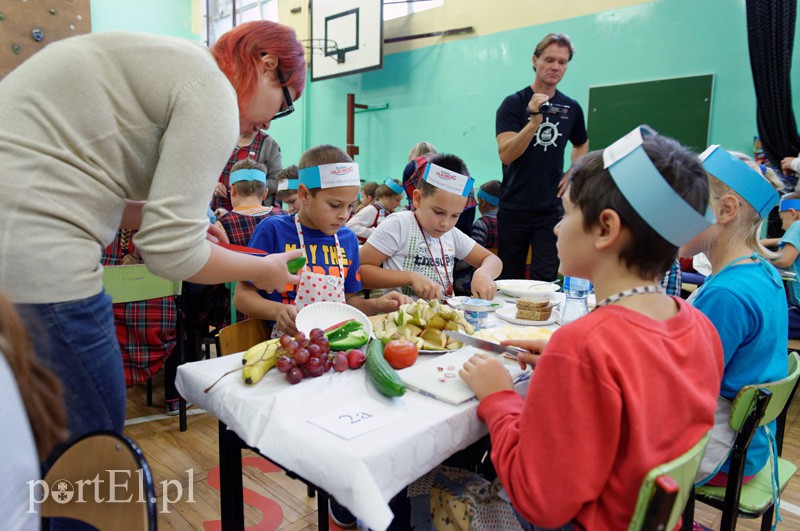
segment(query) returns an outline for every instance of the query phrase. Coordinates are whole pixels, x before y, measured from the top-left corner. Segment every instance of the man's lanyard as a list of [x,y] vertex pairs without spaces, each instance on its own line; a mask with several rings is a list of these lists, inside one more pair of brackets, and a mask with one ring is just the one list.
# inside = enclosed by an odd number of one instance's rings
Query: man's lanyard
[[414,217],[421,232],[436,272],[443,287],[447,286],[445,296],[453,296],[453,287],[447,269],[445,256],[441,239],[439,239],[442,260],[445,276],[447,280],[447,284],[445,284],[444,280],[435,261],[435,259],[424,232],[417,218],[416,213],[414,213]]

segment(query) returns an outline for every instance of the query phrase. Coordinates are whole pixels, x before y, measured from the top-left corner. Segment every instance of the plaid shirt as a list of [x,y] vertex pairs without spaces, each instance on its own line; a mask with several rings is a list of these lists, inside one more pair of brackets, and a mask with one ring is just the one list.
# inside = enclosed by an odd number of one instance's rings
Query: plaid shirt
[[[417,189],[424,175],[429,160],[437,154],[429,153],[418,157],[413,160],[415,164],[416,168],[408,179],[403,182],[403,186],[406,192],[409,203],[410,210],[415,210],[412,201],[412,195],[414,190]],[[477,202],[474,194],[474,190],[470,190],[467,203],[464,209],[476,206]]]
[[268,217],[287,214],[287,212],[276,207],[271,208],[251,214],[244,212],[235,210],[224,215],[218,220],[226,234],[231,244],[247,246],[257,224]]
[[682,281],[680,263],[677,258],[661,282],[661,285],[665,290],[667,294],[679,297],[681,296]]
[[261,130],[259,130],[250,144],[242,147],[238,146],[233,150],[232,154],[220,175],[219,182],[224,184],[228,192],[227,196],[221,197],[213,196],[210,206],[213,212],[219,208],[223,208],[229,211],[233,210],[230,197],[230,172],[233,166],[239,161],[247,159],[248,155],[252,151],[258,155],[261,151],[264,141],[268,135]]
[[495,253],[498,247],[498,233],[497,210],[493,210],[480,218],[473,224],[472,237],[475,241]]
[[[126,303],[118,303],[113,305],[116,335],[121,348],[126,385],[128,387],[145,381],[156,373],[173,351],[176,345],[176,325],[177,313],[174,296]],[[125,231],[118,231],[117,236],[110,246],[105,249],[101,257],[101,264],[105,266],[123,265],[123,258],[128,254],[141,261],[139,253],[132,242],[134,231],[127,231],[130,237],[126,237]]]

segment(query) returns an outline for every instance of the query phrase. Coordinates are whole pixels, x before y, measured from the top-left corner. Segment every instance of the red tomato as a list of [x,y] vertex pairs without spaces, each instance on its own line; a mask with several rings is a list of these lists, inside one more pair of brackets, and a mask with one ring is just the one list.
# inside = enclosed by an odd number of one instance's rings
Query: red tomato
[[402,369],[411,366],[416,362],[419,353],[416,345],[406,340],[393,340],[386,344],[384,351],[384,357],[392,368],[397,369]]

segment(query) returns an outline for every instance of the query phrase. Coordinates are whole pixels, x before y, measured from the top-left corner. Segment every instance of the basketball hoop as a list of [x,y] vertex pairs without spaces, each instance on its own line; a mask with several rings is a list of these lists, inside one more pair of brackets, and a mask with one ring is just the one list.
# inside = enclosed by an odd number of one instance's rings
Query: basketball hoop
[[334,56],[338,64],[344,62],[344,51],[339,49],[336,41],[329,39],[304,39],[300,41],[306,49],[312,54],[320,56]]

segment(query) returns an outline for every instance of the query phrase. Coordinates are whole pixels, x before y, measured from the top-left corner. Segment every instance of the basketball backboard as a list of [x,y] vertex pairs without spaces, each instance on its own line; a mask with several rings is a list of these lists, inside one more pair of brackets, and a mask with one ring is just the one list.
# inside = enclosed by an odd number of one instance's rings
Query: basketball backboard
[[383,0],[311,0],[310,5],[311,27],[311,40],[308,46],[310,54],[311,80],[314,81],[382,68],[383,64]]

